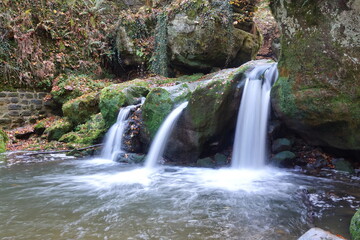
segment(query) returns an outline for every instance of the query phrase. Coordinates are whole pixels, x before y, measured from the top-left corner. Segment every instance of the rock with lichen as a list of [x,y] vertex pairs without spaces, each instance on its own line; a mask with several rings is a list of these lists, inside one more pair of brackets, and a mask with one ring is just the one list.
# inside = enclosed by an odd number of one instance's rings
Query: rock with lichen
[[282,38],[281,46],[282,50],[278,66],[280,71],[280,76],[272,90],[272,104],[276,113],[286,124],[289,128],[294,130],[309,142],[313,144],[348,150],[360,150],[360,83],[358,77],[360,73],[360,31],[358,26],[360,21],[360,8],[357,1],[345,1],[329,0],[320,2],[316,1],[278,0],[271,2],[271,7],[281,28]]

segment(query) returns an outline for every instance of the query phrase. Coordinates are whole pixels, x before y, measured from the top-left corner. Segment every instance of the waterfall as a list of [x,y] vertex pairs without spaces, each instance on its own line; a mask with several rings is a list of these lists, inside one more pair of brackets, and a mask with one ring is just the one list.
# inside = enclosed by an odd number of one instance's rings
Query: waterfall
[[130,105],[120,109],[117,119],[116,123],[111,126],[105,137],[104,146],[101,153],[101,158],[106,159],[112,160],[116,160],[116,158],[118,154],[123,152],[122,147],[122,138],[126,125],[128,121],[128,117],[131,110],[140,105],[144,102],[145,98],[142,98],[140,104],[136,105]]
[[145,167],[147,168],[151,168],[155,167],[156,164],[160,157],[162,157],[167,141],[176,123],[176,122],[180,115],[183,110],[184,109],[185,109],[188,104],[188,102],[184,102],[176,108],[170,113],[162,124],[157,132],[153,141],[150,147],[150,149],[145,161]]
[[270,104],[270,91],[273,84],[276,80],[278,76],[277,63],[262,63],[247,74],[239,111],[237,121],[235,136],[235,140],[233,148],[232,161],[232,168],[259,168],[265,165],[266,153],[266,142],[267,128]]

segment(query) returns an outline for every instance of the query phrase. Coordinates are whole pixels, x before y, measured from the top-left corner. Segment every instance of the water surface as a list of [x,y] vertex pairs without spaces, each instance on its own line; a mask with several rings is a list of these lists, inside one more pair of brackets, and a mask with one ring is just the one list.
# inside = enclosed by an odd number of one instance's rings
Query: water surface
[[9,166],[5,164],[0,165],[0,239],[165,239],[296,239],[310,227],[314,225],[348,237],[348,226],[351,216],[360,205],[359,178],[345,176],[334,180],[322,177],[310,177],[298,173],[269,168],[262,171],[253,171],[224,169],[220,170],[164,166],[149,170],[137,165],[125,165],[101,159],[78,160],[74,159],[60,160],[55,161]]

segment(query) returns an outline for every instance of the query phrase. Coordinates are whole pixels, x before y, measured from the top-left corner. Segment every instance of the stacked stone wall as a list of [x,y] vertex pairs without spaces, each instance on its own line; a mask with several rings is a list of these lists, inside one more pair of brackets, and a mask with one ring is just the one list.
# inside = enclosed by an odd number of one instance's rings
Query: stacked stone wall
[[15,92],[0,92],[0,126],[4,129],[10,129],[22,126],[28,123],[34,123],[38,119],[46,116],[51,112],[50,103],[43,100],[47,93],[45,92],[38,92],[20,91]]

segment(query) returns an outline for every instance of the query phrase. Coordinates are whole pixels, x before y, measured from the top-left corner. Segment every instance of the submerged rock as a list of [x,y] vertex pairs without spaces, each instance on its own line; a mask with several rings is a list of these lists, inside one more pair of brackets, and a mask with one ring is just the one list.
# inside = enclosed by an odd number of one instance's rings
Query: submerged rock
[[277,20],[281,27],[282,37],[282,49],[279,63],[280,77],[272,89],[272,104],[276,113],[286,124],[289,128],[294,130],[310,143],[348,150],[360,150],[360,82],[358,78],[360,74],[360,30],[358,26],[360,21],[360,9],[358,1],[300,1],[292,0],[284,1],[271,1],[271,6]]
[[276,165],[279,166],[284,166],[288,165],[288,161],[289,161],[293,160],[296,156],[293,152],[287,151],[283,151],[276,154],[271,158],[271,162]]

